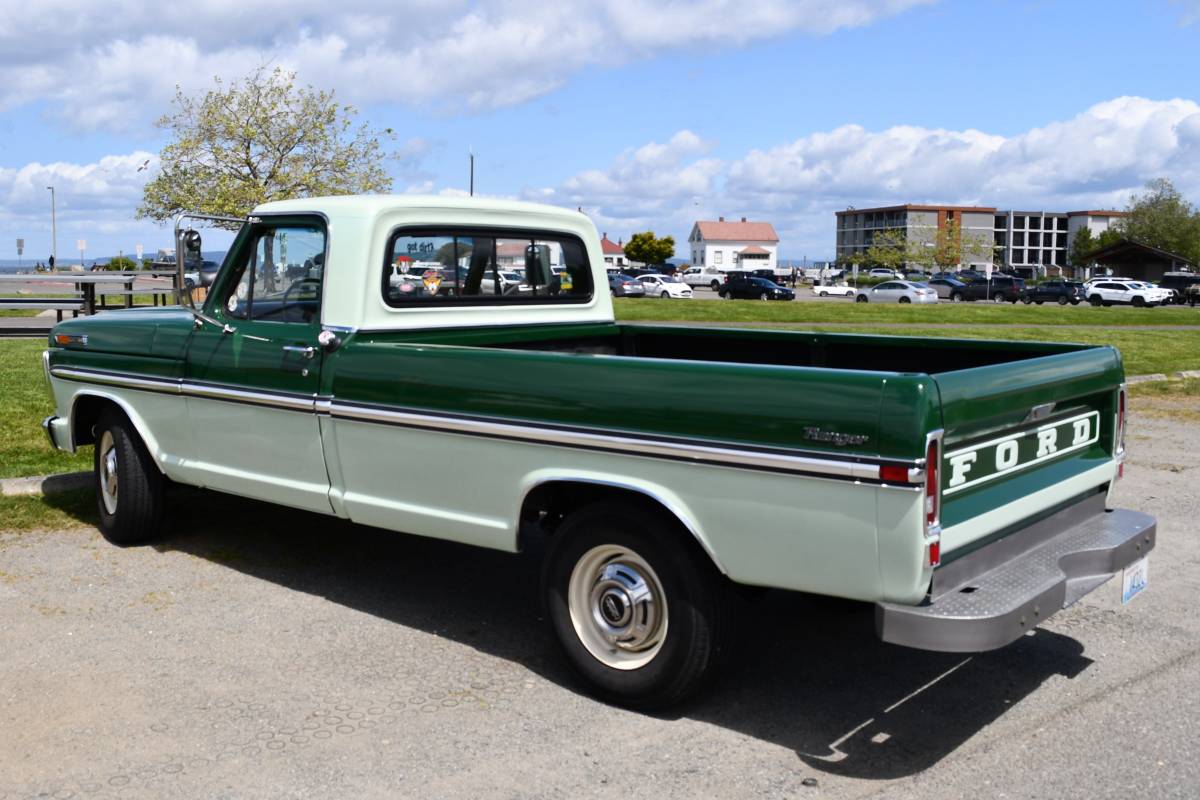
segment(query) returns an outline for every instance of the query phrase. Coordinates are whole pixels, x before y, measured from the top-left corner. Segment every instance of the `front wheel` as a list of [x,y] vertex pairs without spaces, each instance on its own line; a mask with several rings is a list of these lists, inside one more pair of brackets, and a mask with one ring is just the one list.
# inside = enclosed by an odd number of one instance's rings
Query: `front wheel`
[[670,295],[668,291],[664,291],[660,294],[660,298],[665,299],[670,299]]
[[766,301],[770,299],[768,294],[764,292],[765,293],[760,293],[759,298],[757,298],[761,301]]
[[720,283],[714,280],[710,284],[710,288],[714,291],[719,291],[720,287]]
[[1002,295],[997,295],[993,297],[993,302],[997,303],[1001,303],[1005,302],[1005,297]]
[[1143,297],[1139,296],[1132,297],[1132,305],[1136,307],[1142,307],[1146,306],[1146,301]]
[[958,292],[950,294],[950,301],[957,303],[961,302],[965,299],[962,294]]
[[[1021,300],[1025,305],[1029,305],[1033,302],[1032,297],[1026,296],[1021,298]],[[1041,304],[1041,301],[1038,301],[1038,304]]]
[[1098,295],[1092,295],[1089,299],[1089,303],[1094,307],[1099,307],[1104,304],[1102,298]]
[[828,292],[824,291],[820,291],[818,296],[824,298],[829,296]]
[[856,295],[856,302],[860,303],[864,303],[868,302],[867,296],[863,295]]
[[132,424],[125,415],[114,407],[102,413],[96,427],[96,441],[94,449],[94,469],[95,491],[99,516],[99,530],[108,541],[120,545],[133,545],[151,541],[158,535],[164,507],[165,480]]
[[570,665],[595,694],[608,701],[635,708],[654,708],[676,703],[696,691],[714,675],[733,631],[729,587],[700,550],[664,516],[645,507],[600,503],[571,514],[552,537],[544,565],[543,590],[548,618]]

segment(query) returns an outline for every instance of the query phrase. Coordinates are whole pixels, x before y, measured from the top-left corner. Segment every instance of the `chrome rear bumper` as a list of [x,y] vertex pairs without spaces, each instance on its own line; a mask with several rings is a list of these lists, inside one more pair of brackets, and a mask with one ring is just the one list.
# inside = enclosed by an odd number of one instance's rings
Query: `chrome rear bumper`
[[876,603],[876,632],[883,641],[921,649],[948,652],[977,652],[999,648],[1011,642],[1059,610],[1070,605],[1149,552],[1156,543],[1156,519],[1143,513],[1126,510],[1105,511],[1105,495],[1100,493],[936,569],[930,599],[920,606]]

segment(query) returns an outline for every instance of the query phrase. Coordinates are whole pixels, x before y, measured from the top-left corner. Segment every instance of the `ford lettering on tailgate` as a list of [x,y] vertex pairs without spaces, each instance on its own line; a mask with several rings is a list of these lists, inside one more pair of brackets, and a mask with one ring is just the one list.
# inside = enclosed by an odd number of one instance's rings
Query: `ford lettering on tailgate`
[[943,473],[949,477],[942,494],[949,495],[1085,448],[1096,442],[1099,437],[1099,412],[1093,411],[946,453]]

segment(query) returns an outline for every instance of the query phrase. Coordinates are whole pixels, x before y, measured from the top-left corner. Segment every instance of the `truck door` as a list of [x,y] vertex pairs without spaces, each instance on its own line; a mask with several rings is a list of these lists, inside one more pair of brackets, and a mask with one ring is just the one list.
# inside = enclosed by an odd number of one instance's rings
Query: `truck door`
[[185,372],[188,418],[200,463],[188,465],[211,487],[325,513],[331,512],[328,496],[329,486],[314,399],[319,390],[323,353],[318,343],[327,234],[322,219],[305,217],[265,217],[241,233],[205,304],[205,311],[218,325],[206,322],[193,333],[188,349]]

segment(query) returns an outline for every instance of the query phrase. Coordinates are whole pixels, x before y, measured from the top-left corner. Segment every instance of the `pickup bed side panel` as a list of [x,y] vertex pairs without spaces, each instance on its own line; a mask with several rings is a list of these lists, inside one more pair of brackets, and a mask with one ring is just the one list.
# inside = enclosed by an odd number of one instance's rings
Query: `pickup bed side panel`
[[[719,563],[736,581],[867,599],[880,596],[876,546],[876,495],[913,492],[856,480],[724,466],[637,452],[636,436],[669,436],[672,441],[726,448],[819,448],[841,464],[869,461],[875,446],[884,376],[876,373],[405,343],[359,334],[338,352],[328,393],[342,481],[341,502],[352,520],[392,529],[504,549],[516,548],[516,501],[530,484],[550,477],[603,480],[660,491],[667,486]],[[539,441],[521,427],[622,434],[623,443],[574,446]],[[854,447],[804,438],[808,428],[863,437]],[[456,430],[429,430],[427,425],[441,423]]]

